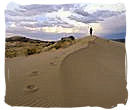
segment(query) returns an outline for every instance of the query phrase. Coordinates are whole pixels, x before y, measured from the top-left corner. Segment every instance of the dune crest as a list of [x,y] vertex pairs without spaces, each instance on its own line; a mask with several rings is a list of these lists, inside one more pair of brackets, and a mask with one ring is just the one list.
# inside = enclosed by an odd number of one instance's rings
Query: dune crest
[[[95,36],[91,37],[86,37],[81,39],[77,39],[74,44],[66,48],[58,49],[59,50],[50,51],[27,57],[21,57],[10,59],[6,59],[6,95],[5,100],[9,105],[16,106],[21,106],[44,107],[70,107],[93,106],[97,106],[107,108],[111,108],[120,104],[126,104],[128,95],[126,87],[127,83],[125,79],[125,47],[123,43],[116,42],[103,39],[102,39]],[[8,81],[8,74],[10,74],[10,78]]]
[[113,107],[120,103],[126,104],[127,96],[126,84],[125,75],[125,50],[123,45],[116,44],[115,42],[108,42],[105,40],[97,38],[94,42],[90,43],[88,47],[87,48],[83,48],[79,50],[68,55],[64,60],[61,65],[61,72],[63,87],[65,102],[65,106],[98,106],[102,107],[109,108]]

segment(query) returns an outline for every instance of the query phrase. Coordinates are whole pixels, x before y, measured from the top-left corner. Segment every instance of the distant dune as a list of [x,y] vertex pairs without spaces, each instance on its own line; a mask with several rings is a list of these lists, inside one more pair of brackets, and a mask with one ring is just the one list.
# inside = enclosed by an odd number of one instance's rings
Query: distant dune
[[126,87],[127,81],[126,83],[125,68],[125,56],[126,52],[124,43],[117,42],[109,40],[102,39],[95,36],[91,37],[89,36],[81,39],[72,40],[68,42],[60,41],[44,49],[46,50],[51,49],[51,51],[46,51],[39,54],[32,55],[28,57],[23,56],[19,57],[16,57],[12,59],[8,58],[5,62],[6,86],[6,93],[5,102],[12,106],[21,106],[42,107],[70,107],[93,106],[97,106],[107,108],[111,108],[117,106],[117,104],[126,104],[128,95]]
[[125,39],[113,39],[111,40],[121,42],[125,43]]

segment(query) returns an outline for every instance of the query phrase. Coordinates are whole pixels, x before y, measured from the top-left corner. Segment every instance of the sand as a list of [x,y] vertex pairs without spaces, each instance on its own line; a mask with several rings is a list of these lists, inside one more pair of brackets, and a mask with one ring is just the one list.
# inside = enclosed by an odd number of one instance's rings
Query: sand
[[12,106],[21,106],[42,107],[72,107],[93,106],[97,106],[107,108],[111,108],[117,106],[117,104],[126,104],[128,95],[126,87],[127,83],[125,73],[125,45],[122,43],[107,40],[96,37],[87,37],[77,40],[75,44],[67,48],[63,49],[54,50],[35,55],[32,55],[28,57],[18,57],[10,59],[5,59],[6,89],[5,102]]

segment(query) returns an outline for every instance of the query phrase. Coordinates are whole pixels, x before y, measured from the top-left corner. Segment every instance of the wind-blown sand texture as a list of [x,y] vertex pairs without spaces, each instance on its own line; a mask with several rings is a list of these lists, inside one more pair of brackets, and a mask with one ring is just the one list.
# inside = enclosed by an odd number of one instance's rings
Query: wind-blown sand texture
[[63,49],[53,50],[36,55],[34,55],[27,57],[18,57],[10,59],[6,59],[6,65],[5,71],[6,69],[6,95],[5,100],[9,105],[14,106],[21,106],[44,107],[70,107],[93,106],[97,106],[106,108],[110,108],[116,106],[121,103],[126,104],[127,99],[127,95],[125,69],[125,45],[122,43],[107,40],[95,37],[85,37],[76,41],[76,43],[67,48]]

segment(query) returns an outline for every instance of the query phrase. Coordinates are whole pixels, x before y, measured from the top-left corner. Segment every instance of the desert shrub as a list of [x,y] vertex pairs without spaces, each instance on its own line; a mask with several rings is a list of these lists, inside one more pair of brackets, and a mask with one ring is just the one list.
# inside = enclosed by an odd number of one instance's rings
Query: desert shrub
[[72,36],[68,36],[70,37],[65,37],[61,38],[61,41],[71,41],[76,39]]
[[35,48],[27,48],[25,52],[26,57],[28,55],[30,55],[37,54],[41,52],[41,49],[39,48],[33,47]]
[[71,39],[71,40],[75,40],[75,38],[76,37],[72,36],[67,37]]
[[36,53],[36,49],[34,48],[30,49],[27,49],[27,55],[31,55],[35,53]]
[[55,46],[53,47],[56,49],[58,49],[62,47],[62,46],[61,42],[57,42]]
[[71,45],[75,43],[75,40],[73,39],[76,39],[72,36],[68,37],[64,37],[60,39],[62,40],[60,40],[55,43],[51,45],[47,48],[44,50],[47,51],[54,49],[57,49],[55,50],[62,48],[66,48]]
[[70,41],[66,41],[60,40],[62,41],[58,41],[55,45],[54,48],[57,49],[61,48],[65,48],[72,44],[74,42]]
[[12,49],[7,49],[5,53],[5,56],[8,58],[12,58],[17,56],[16,50]]

